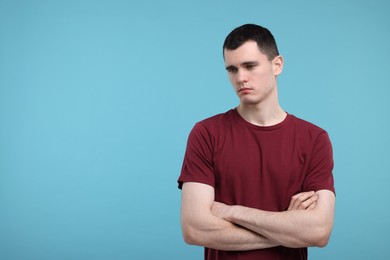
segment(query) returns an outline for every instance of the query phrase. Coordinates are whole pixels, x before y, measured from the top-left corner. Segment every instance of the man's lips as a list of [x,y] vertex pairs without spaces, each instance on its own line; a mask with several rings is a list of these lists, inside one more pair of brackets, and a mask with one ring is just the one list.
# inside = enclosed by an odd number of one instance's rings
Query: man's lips
[[238,92],[239,93],[248,93],[253,89],[249,88],[240,88]]

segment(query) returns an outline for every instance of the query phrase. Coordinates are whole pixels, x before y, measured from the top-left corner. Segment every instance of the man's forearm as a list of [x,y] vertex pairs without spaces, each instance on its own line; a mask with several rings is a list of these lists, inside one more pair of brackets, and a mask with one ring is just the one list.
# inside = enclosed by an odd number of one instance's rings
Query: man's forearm
[[244,227],[264,236],[278,244],[289,247],[325,246],[328,241],[333,223],[333,213],[323,213],[329,211],[333,212],[331,199],[323,196],[318,202],[319,206],[309,210],[295,210],[280,212],[271,212],[240,206],[227,206],[227,210],[223,210],[224,214],[223,218],[231,222]]
[[240,251],[269,248],[279,245],[264,236],[242,227],[221,219],[215,219],[211,222],[209,218],[207,222],[200,225],[183,225],[184,238],[186,243],[220,250],[233,251]]
[[261,235],[229,222],[217,216],[210,211],[214,202],[214,190],[211,186],[199,183],[184,183],[183,187],[182,204],[181,217],[183,236],[186,243],[215,249],[237,251],[249,250],[267,248],[277,246],[278,244]]
[[307,213],[303,211],[268,212],[239,206],[234,206],[234,213],[229,220],[233,222],[266,237],[275,242],[287,247],[292,247],[296,248],[300,247],[319,246],[320,243],[316,244],[319,239],[317,235],[321,233],[315,229],[320,225],[311,222],[316,221],[311,218],[307,217]]

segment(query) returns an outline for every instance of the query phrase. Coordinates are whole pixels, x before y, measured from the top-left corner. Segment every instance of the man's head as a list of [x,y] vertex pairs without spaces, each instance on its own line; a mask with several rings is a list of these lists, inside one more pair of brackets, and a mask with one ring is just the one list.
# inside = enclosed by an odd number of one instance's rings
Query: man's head
[[234,50],[238,48],[248,41],[256,42],[258,47],[261,52],[267,56],[268,60],[272,60],[279,55],[278,49],[275,40],[273,36],[269,30],[261,26],[253,24],[245,24],[233,30],[226,38],[223,45],[223,52],[226,50]]
[[258,25],[248,24],[237,28],[230,33],[227,37],[224,44],[224,57],[225,67],[228,73],[229,79],[240,100],[240,105],[243,107],[247,105],[277,104],[277,78],[282,72],[284,62],[282,56],[279,55],[275,41],[271,33],[266,29]]

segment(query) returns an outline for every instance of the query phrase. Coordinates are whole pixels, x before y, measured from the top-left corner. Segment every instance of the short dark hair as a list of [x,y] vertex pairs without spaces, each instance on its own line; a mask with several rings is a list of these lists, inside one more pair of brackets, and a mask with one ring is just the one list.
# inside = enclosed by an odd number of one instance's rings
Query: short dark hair
[[276,42],[272,34],[268,29],[258,25],[254,24],[245,24],[239,27],[230,32],[230,33],[226,38],[223,45],[223,50],[234,50],[238,48],[245,43],[249,41],[253,41],[257,43],[260,51],[267,56],[268,60],[273,60],[279,54]]

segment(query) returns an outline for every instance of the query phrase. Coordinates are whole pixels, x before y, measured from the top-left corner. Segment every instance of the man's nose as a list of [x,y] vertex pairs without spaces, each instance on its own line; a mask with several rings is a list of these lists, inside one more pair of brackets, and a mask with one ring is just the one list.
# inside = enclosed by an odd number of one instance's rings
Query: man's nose
[[237,76],[237,81],[240,83],[247,82],[248,80],[248,75],[246,71],[241,69],[239,71],[238,69]]

